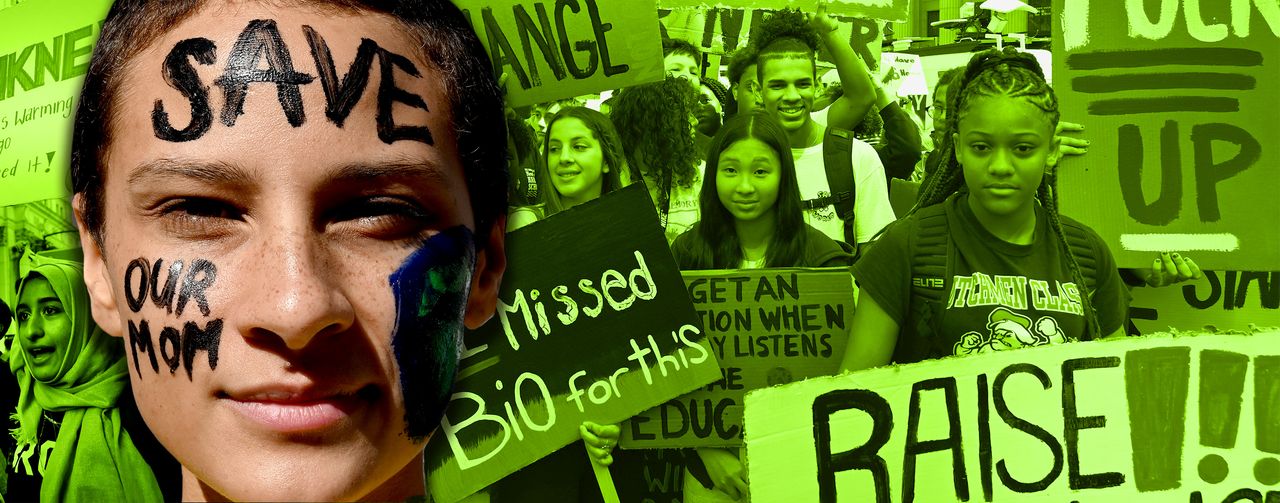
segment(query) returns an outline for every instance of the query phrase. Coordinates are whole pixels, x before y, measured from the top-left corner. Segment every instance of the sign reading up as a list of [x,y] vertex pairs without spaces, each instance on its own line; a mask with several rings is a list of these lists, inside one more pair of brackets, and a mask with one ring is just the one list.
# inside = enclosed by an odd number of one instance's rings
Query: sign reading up
[[653,0],[455,0],[455,4],[464,11],[487,49],[497,73],[507,72],[508,105],[515,107],[598,92],[663,79],[664,69],[657,8]]
[[633,418],[623,427],[621,445],[626,448],[742,446],[742,417],[743,397],[748,391],[836,373],[847,344],[854,297],[852,279],[847,268],[829,269],[771,269],[732,271],[696,271],[683,273],[686,285],[721,366],[721,378],[689,394],[676,398]]
[[1166,0],[1158,2],[1126,1],[1054,0],[1053,11],[1058,17],[1052,44],[1062,118],[1084,124],[1091,143],[1087,156],[1066,158],[1060,170],[1064,212],[1089,224],[1109,243],[1121,267],[1140,267],[1150,263],[1153,252],[1171,250],[1192,252],[1205,269],[1272,270],[1280,245],[1280,228],[1271,217],[1280,214],[1280,199],[1273,194],[1280,183],[1280,129],[1276,125],[1280,78],[1280,5],[1273,1],[1218,1]]
[[1081,501],[1182,502],[1276,501],[1280,488],[1280,331],[1250,335],[1155,336],[1049,346],[875,369],[760,390],[746,396],[745,428],[753,501],[888,502],[929,501]]
[[[500,291],[497,312],[490,322],[464,337],[469,350],[461,362],[456,387],[439,428],[427,446],[428,481],[435,501],[453,503],[579,438],[578,427],[585,419],[603,424],[616,423],[714,380],[719,374],[718,364],[668,248],[652,203],[644,187],[635,184],[507,235],[508,266]],[[581,240],[583,229],[627,229],[626,233],[605,233]]]

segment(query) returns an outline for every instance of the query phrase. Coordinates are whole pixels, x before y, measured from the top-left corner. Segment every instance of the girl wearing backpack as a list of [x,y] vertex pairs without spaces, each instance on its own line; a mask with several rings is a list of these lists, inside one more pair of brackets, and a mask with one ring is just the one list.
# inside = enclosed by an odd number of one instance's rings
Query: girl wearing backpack
[[992,49],[975,55],[955,83],[947,111],[942,164],[912,211],[884,231],[853,268],[861,292],[842,369],[851,370],[937,358],[1123,334],[1127,300],[1112,255],[1101,239],[1089,228],[1059,214],[1055,175],[1052,169],[1058,149],[1055,127],[1059,119],[1058,102],[1035,58],[1007,47],[1002,53]]

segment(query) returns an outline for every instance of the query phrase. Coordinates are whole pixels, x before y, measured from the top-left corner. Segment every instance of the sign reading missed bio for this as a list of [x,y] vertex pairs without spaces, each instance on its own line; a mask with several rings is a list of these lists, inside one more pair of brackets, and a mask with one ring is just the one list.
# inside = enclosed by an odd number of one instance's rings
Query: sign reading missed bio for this
[[1109,243],[1121,267],[1145,267],[1157,251],[1189,251],[1205,269],[1271,270],[1280,247],[1280,228],[1271,217],[1280,214],[1280,198],[1273,196],[1280,179],[1280,129],[1275,126],[1280,79],[1280,5],[1273,1],[1219,1],[1167,0],[1156,2],[1080,0],[1054,0],[1054,71],[1062,118],[1085,124],[1085,135],[1091,142],[1088,155],[1067,157],[1059,170],[1063,211],[1091,225]]
[[742,446],[742,399],[748,391],[836,373],[847,343],[854,296],[851,276],[846,268],[830,269],[769,269],[734,271],[695,271],[683,273],[687,287],[721,367],[721,378],[689,394],[676,398],[636,416],[623,425],[621,446],[625,448],[659,448],[717,446]]
[[[508,267],[502,283],[496,315],[485,326],[464,336],[468,351],[461,363],[456,387],[439,428],[427,446],[428,481],[435,501],[453,503],[579,439],[578,426],[588,420],[603,424],[619,423],[632,416],[707,383],[719,376],[718,365],[668,248],[653,205],[645,189],[638,185],[614,192],[507,235]],[[583,229],[627,229],[626,233],[604,233],[594,239],[580,239]]]
[[455,0],[455,4],[466,14],[488,51],[496,73],[507,73],[507,97],[509,105],[515,107],[593,93],[662,79],[664,74],[663,58],[657,8],[653,0]]
[[842,502],[993,501],[1271,502],[1280,497],[1280,331],[1251,335],[1154,336],[1051,346],[869,370],[753,392],[746,397],[746,440],[751,469],[750,488],[753,500]]

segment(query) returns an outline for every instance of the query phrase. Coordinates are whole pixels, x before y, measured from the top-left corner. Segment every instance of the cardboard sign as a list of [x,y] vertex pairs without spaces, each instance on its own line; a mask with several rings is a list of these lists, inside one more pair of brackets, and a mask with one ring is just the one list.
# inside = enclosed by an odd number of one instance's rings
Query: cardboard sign
[[1253,335],[1154,336],[1041,347],[876,369],[756,391],[746,397],[746,436],[753,501],[887,502],[910,501],[1129,501],[1133,502],[1274,501],[1280,493],[1280,331]]
[[665,74],[656,7],[653,0],[455,0],[455,4],[467,15],[494,62],[495,73],[508,72],[507,97],[510,106],[517,107],[661,80]]
[[912,54],[885,52],[881,54],[880,71],[878,77],[887,95],[891,97],[897,97],[913,95],[928,95],[929,92],[920,56]]
[[1132,290],[1133,299],[1130,303],[1130,316],[1138,329],[1145,334],[1173,329],[1184,331],[1242,331],[1253,330],[1257,327],[1280,327],[1280,271],[1204,271],[1204,278],[1181,285],[1163,288],[1136,288]]
[[[887,21],[902,22],[907,21],[909,0],[831,0],[828,5],[828,13],[848,17],[862,17]],[[658,7],[665,9],[674,9],[693,8],[697,9],[714,8],[737,8],[778,10],[792,8],[807,12],[813,12],[816,8],[818,0],[658,0]]]
[[721,366],[720,380],[640,414],[623,426],[621,446],[627,448],[742,446],[742,405],[745,392],[836,372],[847,344],[849,323],[853,314],[853,284],[847,268],[828,269],[771,269],[732,271],[693,271],[683,273],[687,288]]
[[0,34],[0,207],[64,196],[69,195],[68,177],[71,128],[84,75],[100,30],[100,24],[111,2],[100,0],[42,0],[19,4],[5,9]]
[[1063,212],[1091,225],[1111,247],[1121,267],[1145,267],[1157,251],[1193,252],[1198,263],[1208,269],[1273,270],[1280,245],[1280,228],[1269,216],[1280,215],[1280,199],[1273,194],[1280,183],[1280,128],[1275,127],[1278,82],[1280,78],[1280,7],[1274,2],[1201,2],[1178,0],[1158,2],[1158,9],[1145,8],[1147,2],[1054,1],[1053,12],[1058,14],[1053,43],[1055,61],[1062,117],[1083,124],[1092,143],[1087,156],[1066,158],[1059,170]]
[[[507,235],[508,267],[503,279],[496,316],[482,328],[465,336],[469,352],[463,357],[455,390],[439,429],[427,447],[428,481],[435,501],[453,503],[579,438],[578,427],[585,419],[604,424],[617,423],[718,378],[718,364],[669,251],[653,205],[643,185],[636,184]],[[584,239],[584,231],[608,229]]]

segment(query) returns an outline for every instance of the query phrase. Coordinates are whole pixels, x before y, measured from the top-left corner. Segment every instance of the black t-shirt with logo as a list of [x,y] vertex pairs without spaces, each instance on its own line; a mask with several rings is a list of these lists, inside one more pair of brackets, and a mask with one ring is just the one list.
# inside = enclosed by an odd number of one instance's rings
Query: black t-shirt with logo
[[[1080,295],[1083,287],[1076,285],[1069,268],[1067,255],[1043,208],[1036,206],[1036,226],[1031,244],[1017,245],[995,237],[978,222],[967,202],[967,192],[949,197],[943,204],[950,235],[950,277],[942,279],[943,301],[929,307],[932,330],[922,334],[912,328],[918,320],[911,319],[912,260],[917,252],[915,238],[920,232],[919,213],[888,229],[862,256],[852,270],[863,294],[869,296],[902,328],[894,356],[895,363],[911,363],[927,359],[963,355],[1078,340],[1086,332]],[[1113,257],[1103,241],[1091,230],[1086,232],[1095,256],[1076,259],[1095,261],[1096,288],[1089,297],[1099,320],[1102,335],[1109,335],[1124,325],[1127,300]],[[1087,228],[1062,216],[1062,224]]]

